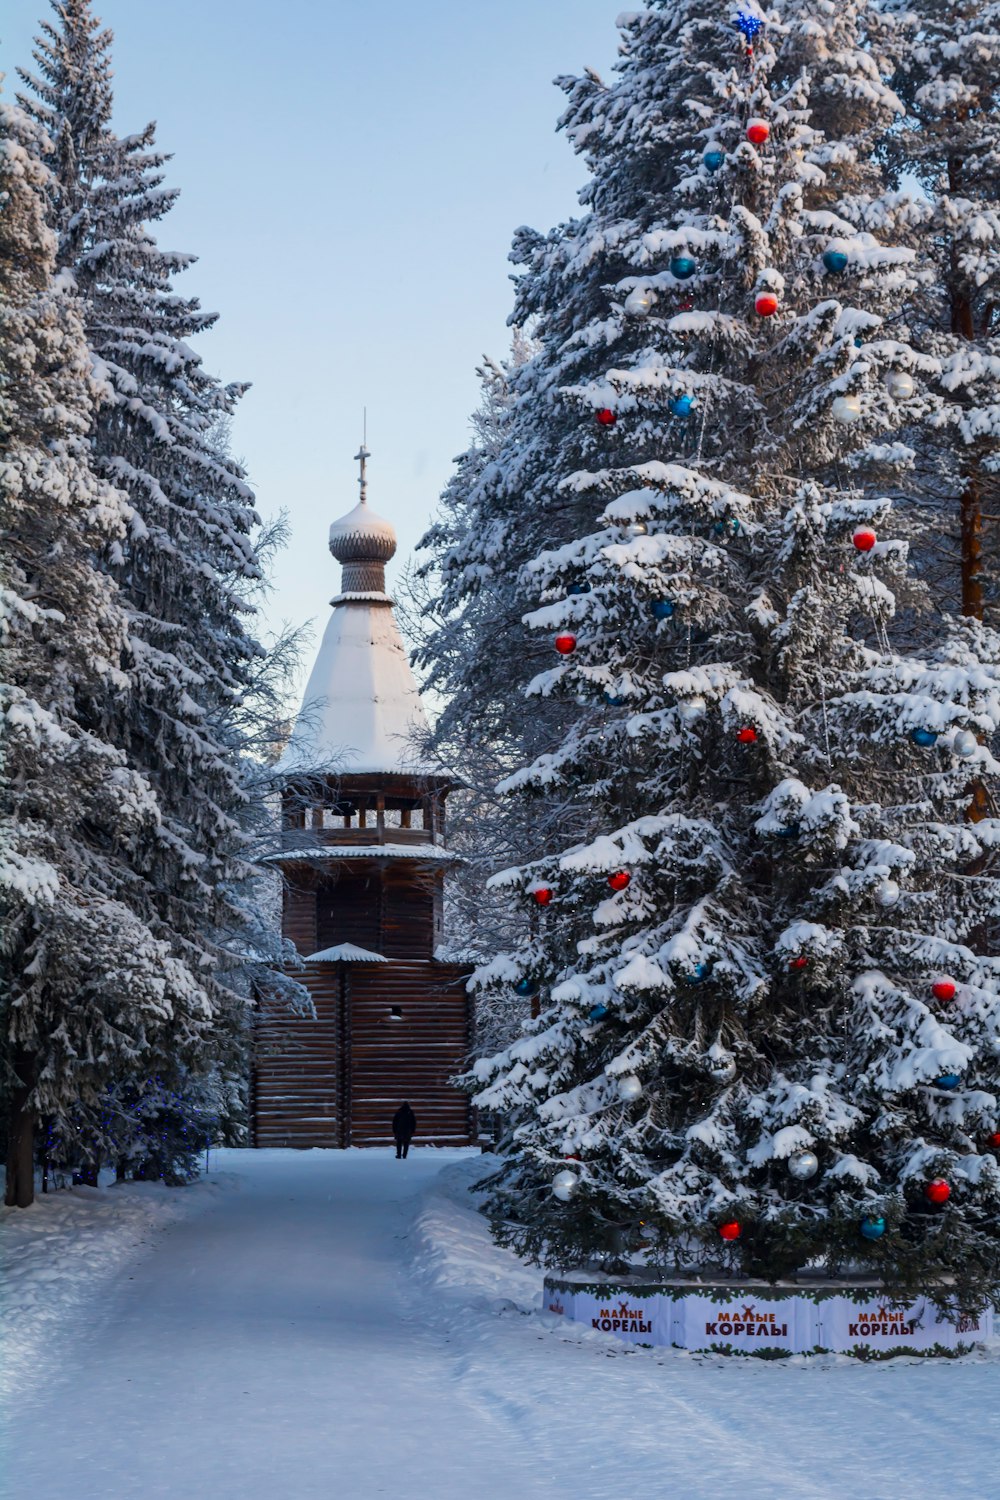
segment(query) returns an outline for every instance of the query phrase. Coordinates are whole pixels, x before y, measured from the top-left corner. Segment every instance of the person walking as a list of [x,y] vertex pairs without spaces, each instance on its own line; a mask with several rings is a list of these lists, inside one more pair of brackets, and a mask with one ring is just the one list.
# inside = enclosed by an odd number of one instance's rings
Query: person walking
[[404,1101],[393,1117],[392,1128],[396,1146],[396,1159],[407,1157],[411,1140],[416,1131],[416,1117],[408,1102]]

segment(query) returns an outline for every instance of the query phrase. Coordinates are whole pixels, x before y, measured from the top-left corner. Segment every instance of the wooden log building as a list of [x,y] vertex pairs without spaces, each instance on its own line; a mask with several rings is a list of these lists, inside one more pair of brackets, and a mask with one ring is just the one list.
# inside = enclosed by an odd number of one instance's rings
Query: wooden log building
[[471,1039],[472,1011],[466,988],[468,968],[434,958],[442,938],[444,879],[454,859],[445,846],[445,799],[455,781],[437,765],[422,763],[414,739],[427,724],[385,587],[384,566],[397,549],[394,528],[369,510],[366,493],[366,450],[361,447],[361,502],[330,529],[330,550],[343,567],[342,583],[279,771],[283,775],[282,817],[283,930],[305,961],[295,973],[314,1001],[315,1018],[268,1014],[258,1026],[252,1093],[253,1140],[256,1146],[339,1147],[390,1144],[392,1114],[406,1098],[419,1120],[416,1144],[470,1144],[475,1127],[467,1098],[448,1081],[465,1063]]

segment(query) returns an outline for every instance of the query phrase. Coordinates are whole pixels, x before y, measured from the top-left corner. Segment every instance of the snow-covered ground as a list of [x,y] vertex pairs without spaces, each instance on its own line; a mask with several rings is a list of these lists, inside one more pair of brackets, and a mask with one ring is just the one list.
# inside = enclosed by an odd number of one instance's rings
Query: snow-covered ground
[[900,1360],[864,1367],[844,1357],[767,1363],[626,1347],[540,1311],[541,1274],[494,1247],[466,1189],[490,1160],[468,1152],[416,1150],[402,1163],[389,1152],[223,1152],[209,1181],[177,1192],[147,1185],[55,1194],[26,1212],[4,1211],[6,1409],[12,1429],[0,1494],[16,1500],[370,1500],[382,1494],[418,1500],[632,1500],[638,1495],[694,1500],[733,1493],[745,1500],[897,1500],[991,1500],[997,1493],[999,1349],[953,1361]]

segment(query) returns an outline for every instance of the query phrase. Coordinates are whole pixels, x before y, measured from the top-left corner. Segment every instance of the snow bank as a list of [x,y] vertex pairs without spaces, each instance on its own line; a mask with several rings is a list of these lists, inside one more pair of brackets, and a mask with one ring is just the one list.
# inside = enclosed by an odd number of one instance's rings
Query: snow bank
[[120,1183],[96,1188],[82,1186],[38,1196],[31,1208],[0,1208],[0,1261],[4,1267],[0,1296],[0,1344],[5,1354],[0,1369],[0,1399],[23,1395],[57,1366],[63,1332],[84,1322],[90,1332],[100,1327],[108,1290],[147,1254],[160,1234],[172,1223],[211,1204],[228,1179],[216,1176],[185,1188],[168,1188],[157,1182]]

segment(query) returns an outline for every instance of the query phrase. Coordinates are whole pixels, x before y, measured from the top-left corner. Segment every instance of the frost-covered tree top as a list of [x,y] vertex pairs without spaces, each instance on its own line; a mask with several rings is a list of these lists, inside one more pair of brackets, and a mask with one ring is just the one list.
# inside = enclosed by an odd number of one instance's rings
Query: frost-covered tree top
[[[924,271],[918,247],[895,240],[877,154],[904,111],[889,74],[890,22],[861,0],[825,12],[660,4],[626,21],[624,63],[610,88],[591,77],[569,85],[568,127],[594,169],[584,220],[526,244],[517,317],[534,316],[543,351],[515,381],[508,534],[517,528],[511,474],[531,468],[529,504],[582,523],[528,559],[521,578],[535,600],[525,622],[552,656],[528,687],[528,702],[561,701],[572,719],[560,743],[528,760],[506,783],[514,797],[571,798],[589,809],[590,834],[496,877],[522,915],[524,942],[479,971],[482,988],[535,987],[542,1013],[523,1039],[474,1069],[479,1105],[509,1116],[508,1158],[494,1182],[492,1210],[508,1239],[553,1260],[644,1241],[659,1262],[719,1261],[772,1277],[811,1261],[875,1268],[896,1290],[957,1280],[965,1299],[982,1298],[997,1278],[998,962],[983,952],[983,930],[1000,908],[991,862],[1000,820],[967,821],[971,780],[996,774],[989,743],[1000,722],[1000,639],[975,621],[946,621],[919,656],[907,652],[895,613],[927,611],[927,596],[907,582],[907,543],[891,499],[912,457],[908,435],[937,417],[938,357],[914,340],[908,317]],[[568,1202],[544,1191],[568,1159]],[[943,1210],[926,1195],[936,1178],[951,1189]]]

